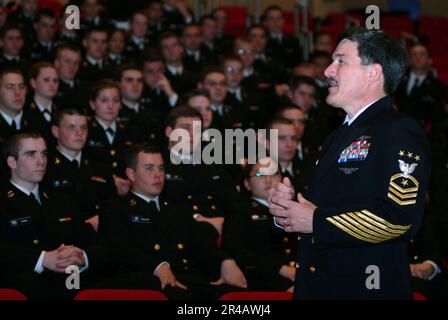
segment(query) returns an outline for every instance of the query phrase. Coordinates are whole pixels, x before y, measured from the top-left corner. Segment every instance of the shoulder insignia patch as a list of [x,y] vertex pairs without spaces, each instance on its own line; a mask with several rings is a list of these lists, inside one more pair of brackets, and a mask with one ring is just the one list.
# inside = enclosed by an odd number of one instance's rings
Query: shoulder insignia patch
[[7,196],[9,199],[14,197],[14,193],[11,189],[9,192],[8,190]]
[[[388,191],[388,198],[389,198],[401,206],[406,205],[415,204],[417,196],[419,185],[418,181],[411,175],[414,172],[418,165],[418,163],[408,163],[399,158],[398,163],[401,173],[393,175],[390,179]],[[399,156],[411,159],[416,159],[416,161],[420,161],[420,157],[411,153],[400,150]]]

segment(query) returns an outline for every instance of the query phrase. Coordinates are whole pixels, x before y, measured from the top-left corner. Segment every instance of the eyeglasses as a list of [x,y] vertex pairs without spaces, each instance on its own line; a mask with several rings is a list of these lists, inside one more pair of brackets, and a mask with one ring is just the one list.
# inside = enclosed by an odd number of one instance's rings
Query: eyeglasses
[[257,172],[253,175],[248,176],[248,178],[259,177],[264,177],[268,178],[268,177],[272,179],[273,178],[277,176],[277,171],[275,174],[271,175],[267,175],[260,172]]
[[227,67],[225,67],[226,74],[227,73],[238,73],[242,72],[242,68],[237,68],[229,66]]
[[237,52],[238,55],[242,56],[246,55],[254,53],[253,52],[253,50],[249,49],[238,49]]

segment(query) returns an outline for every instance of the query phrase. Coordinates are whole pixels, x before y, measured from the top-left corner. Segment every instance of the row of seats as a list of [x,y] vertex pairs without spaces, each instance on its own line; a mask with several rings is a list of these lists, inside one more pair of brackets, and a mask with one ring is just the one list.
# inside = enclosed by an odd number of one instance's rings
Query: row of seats
[[[152,290],[133,290],[111,289],[88,289],[80,291],[75,297],[74,300],[168,300],[168,297],[160,291]],[[279,292],[269,291],[257,292],[230,292],[222,295],[218,300],[292,300],[292,293],[288,292]],[[26,296],[19,291],[12,289],[0,289],[0,301],[5,300],[14,300],[19,301],[28,300]]]
[[[167,296],[162,293],[163,292],[152,290],[128,290],[106,289],[90,289],[81,291],[75,296],[74,300],[168,300]],[[256,301],[265,300],[292,300],[292,293],[286,292],[273,292],[266,291],[262,292],[258,291],[252,292],[230,292],[222,295],[218,300],[252,300]],[[19,291],[11,289],[0,289],[0,300],[14,300],[18,301],[23,300],[27,300],[27,297]],[[413,300],[427,300],[425,296],[415,291],[413,295]]]

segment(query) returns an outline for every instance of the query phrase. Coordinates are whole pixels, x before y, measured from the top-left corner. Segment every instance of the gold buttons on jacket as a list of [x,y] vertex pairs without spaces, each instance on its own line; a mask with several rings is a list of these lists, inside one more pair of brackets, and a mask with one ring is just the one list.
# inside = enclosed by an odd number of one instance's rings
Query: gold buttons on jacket
[[298,236],[297,239],[299,241],[301,241],[302,237],[301,239],[301,236]]
[[154,247],[155,250],[158,251],[160,250],[160,245],[159,244],[155,244]]
[[286,255],[290,255],[291,253],[291,249],[285,249],[285,253]]
[[39,245],[40,241],[37,239],[36,239],[33,241],[34,245]]
[[289,238],[288,237],[284,237],[283,240],[284,243],[288,243],[289,242]]
[[310,266],[309,269],[310,272],[312,273],[316,273],[317,270],[316,269],[314,266]]
[[189,263],[188,262],[188,260],[186,259],[182,259],[182,262],[185,264]]
[[193,205],[192,209],[193,207],[193,210],[197,211],[198,210],[198,206],[197,205]]
[[188,195],[187,198],[187,199],[191,200],[192,199],[192,195]]
[[211,208],[212,210],[216,210],[216,206],[214,205],[212,205]]
[[115,168],[119,165],[118,164],[117,162],[113,162],[112,165],[113,168]]
[[178,243],[180,244],[177,244],[177,248],[180,250],[181,250],[185,247],[184,246],[182,243]]

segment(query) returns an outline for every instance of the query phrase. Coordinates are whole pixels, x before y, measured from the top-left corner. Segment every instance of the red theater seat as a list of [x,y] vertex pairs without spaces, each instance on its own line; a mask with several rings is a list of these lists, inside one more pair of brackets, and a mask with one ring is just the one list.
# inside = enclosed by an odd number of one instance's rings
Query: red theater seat
[[222,295],[218,300],[292,300],[292,293],[288,292],[261,291],[255,291],[251,292],[230,292]]
[[76,295],[74,299],[77,300],[169,300],[163,293],[153,290],[135,290],[101,289],[86,289],[88,290],[83,290]]
[[413,300],[427,300],[427,298],[422,294],[418,292],[413,292]]
[[0,289],[0,300],[4,300],[2,301],[9,300],[13,300],[17,301],[19,300],[21,301],[28,300],[26,296],[24,295],[19,291],[12,289]]
[[38,3],[38,10],[44,9],[48,9],[52,10],[55,14],[55,15],[59,17],[62,11],[63,7],[61,3],[59,1],[55,0],[39,0]]

